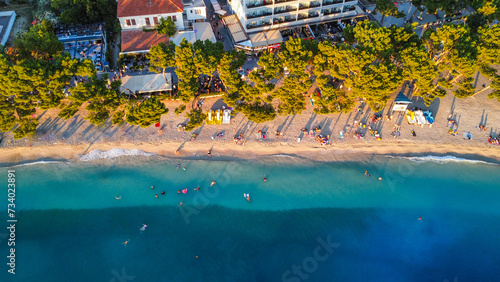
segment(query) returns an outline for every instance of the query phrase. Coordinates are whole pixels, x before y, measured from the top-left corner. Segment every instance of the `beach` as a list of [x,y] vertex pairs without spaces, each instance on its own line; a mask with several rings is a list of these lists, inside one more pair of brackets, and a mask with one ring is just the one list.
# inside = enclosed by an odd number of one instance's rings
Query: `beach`
[[[489,135],[496,137],[500,131],[500,102],[486,98],[490,90],[486,90],[472,97],[465,99],[457,99],[451,95],[435,100],[428,109],[418,97],[413,97],[411,106],[430,110],[435,118],[435,122],[432,127],[426,126],[422,127],[408,124],[405,116],[395,113],[391,122],[385,118],[393,103],[388,103],[379,122],[371,123],[372,112],[365,105],[361,112],[354,111],[348,114],[317,115],[313,113],[313,107],[308,103],[305,111],[301,115],[287,116],[278,116],[274,121],[258,124],[249,121],[240,113],[235,115],[228,125],[205,125],[190,132],[178,131],[177,126],[186,122],[185,112],[177,117],[173,110],[182,103],[175,101],[167,101],[169,113],[161,118],[161,136],[155,127],[142,128],[126,124],[112,126],[110,122],[98,127],[92,125],[82,118],[85,114],[84,105],[78,115],[66,121],[57,117],[58,110],[38,111],[36,115],[40,124],[35,138],[14,140],[11,133],[5,133],[0,149],[0,163],[14,163],[45,159],[75,159],[94,150],[104,151],[116,148],[128,150],[134,149],[169,157],[202,159],[207,157],[207,151],[211,149],[213,159],[250,158],[283,154],[320,161],[367,159],[374,155],[447,154],[486,158],[500,162],[500,147],[488,144],[487,139]],[[322,146],[313,138],[305,136],[301,129],[312,130],[318,126],[322,129],[315,134],[330,135],[331,145]],[[221,109],[223,104],[219,97],[205,99],[202,109],[206,112],[211,109]],[[368,128],[360,129],[355,125],[355,121],[370,125],[380,133],[382,140],[377,140],[369,135]],[[457,124],[457,136],[451,136],[448,132],[448,117],[450,113]],[[401,125],[401,135],[395,139],[391,134],[396,123]],[[233,136],[243,134],[244,145],[234,143]],[[364,139],[354,139],[354,134],[358,129],[365,133]],[[266,139],[259,139],[257,133],[260,130],[267,133]],[[473,136],[472,140],[462,138],[464,132],[470,132]],[[487,127],[487,131],[481,131],[477,128],[481,123]],[[400,90],[410,97],[410,90],[403,88]],[[276,131],[282,132],[284,136],[275,136]],[[224,138],[216,137],[220,132],[224,133]],[[193,141],[191,137],[194,132],[198,135]],[[416,137],[412,137],[411,130],[416,131]],[[344,133],[344,138],[340,138],[340,131]]]

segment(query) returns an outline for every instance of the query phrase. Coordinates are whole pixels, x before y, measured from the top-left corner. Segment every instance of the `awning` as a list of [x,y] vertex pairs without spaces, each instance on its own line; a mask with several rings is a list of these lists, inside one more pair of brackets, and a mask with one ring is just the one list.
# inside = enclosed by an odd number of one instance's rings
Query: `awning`
[[223,18],[223,20],[227,26],[233,38],[235,43],[238,43],[243,41],[250,40],[249,39],[242,26],[237,16],[233,14],[234,15],[227,16]]
[[394,103],[407,104],[412,103],[412,101],[408,98],[401,92],[399,92],[399,93],[395,99]]
[[161,73],[159,74],[138,75],[134,76],[126,76],[122,77],[122,86],[120,87],[122,92],[127,91],[134,93],[137,92],[140,94],[145,93],[164,91],[172,90],[172,79],[170,73],[165,73],[165,77]]
[[282,43],[283,41],[282,37],[278,29],[273,29],[275,30],[264,31],[266,32],[261,32],[253,34],[250,35],[250,39],[253,47],[258,47],[270,45],[275,44]]

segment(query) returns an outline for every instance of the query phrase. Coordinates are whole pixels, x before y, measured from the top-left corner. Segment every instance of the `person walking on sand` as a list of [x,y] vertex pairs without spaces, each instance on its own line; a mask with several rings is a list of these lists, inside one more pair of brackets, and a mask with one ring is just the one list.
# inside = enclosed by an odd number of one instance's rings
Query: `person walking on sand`
[[207,152],[208,158],[211,158],[212,157],[211,152],[211,150],[208,150]]

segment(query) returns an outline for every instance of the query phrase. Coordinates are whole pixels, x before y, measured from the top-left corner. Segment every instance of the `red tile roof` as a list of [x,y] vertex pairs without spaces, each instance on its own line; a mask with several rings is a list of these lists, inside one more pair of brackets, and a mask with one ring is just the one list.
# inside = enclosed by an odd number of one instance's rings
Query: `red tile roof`
[[167,43],[169,41],[169,37],[166,35],[158,35],[157,32],[145,32],[139,29],[140,30],[122,30],[121,35],[121,52],[131,52],[138,51],[149,50],[152,45],[155,45],[161,42]]
[[175,13],[183,11],[183,5],[181,0],[119,0],[117,10],[117,17],[125,17],[147,15],[155,15],[167,13]]

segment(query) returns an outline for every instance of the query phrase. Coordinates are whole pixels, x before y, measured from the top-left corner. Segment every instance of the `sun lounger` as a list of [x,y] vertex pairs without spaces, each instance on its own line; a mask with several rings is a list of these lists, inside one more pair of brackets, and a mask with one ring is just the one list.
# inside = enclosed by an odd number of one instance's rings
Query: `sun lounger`
[[425,117],[427,122],[428,122],[428,124],[432,125],[434,123],[434,119],[432,115],[432,111],[431,113],[429,110],[423,112],[424,116]]
[[427,121],[425,117],[424,116],[422,111],[419,110],[414,112],[415,116],[415,118],[418,124],[421,125],[427,124]]
[[415,114],[414,112],[410,110],[406,110],[406,116],[409,124],[414,124],[416,123]]

